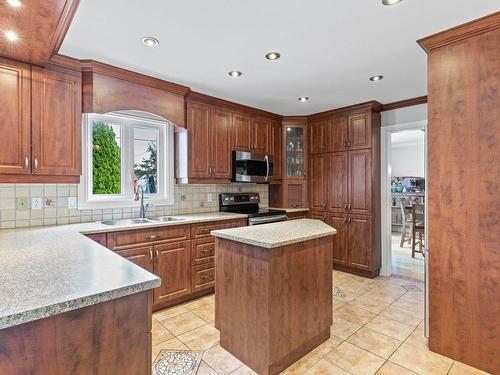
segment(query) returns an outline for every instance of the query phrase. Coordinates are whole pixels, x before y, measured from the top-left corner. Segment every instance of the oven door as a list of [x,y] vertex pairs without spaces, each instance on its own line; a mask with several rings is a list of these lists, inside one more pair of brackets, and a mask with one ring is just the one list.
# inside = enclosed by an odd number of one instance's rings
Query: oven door
[[287,220],[287,215],[285,214],[281,214],[279,215],[275,215],[256,217],[250,217],[248,220],[248,224],[249,226],[258,225],[276,222],[285,221]]
[[252,152],[237,151],[233,151],[232,158],[232,181],[237,182],[249,182],[266,183],[271,181],[273,168],[272,167],[272,159],[269,155],[250,153]]

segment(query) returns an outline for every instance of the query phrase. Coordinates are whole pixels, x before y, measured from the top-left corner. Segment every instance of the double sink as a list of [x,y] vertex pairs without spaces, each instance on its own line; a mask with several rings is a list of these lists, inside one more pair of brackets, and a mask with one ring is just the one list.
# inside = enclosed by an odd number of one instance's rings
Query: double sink
[[137,224],[157,223],[168,222],[181,221],[186,219],[177,217],[170,216],[158,216],[160,217],[144,218],[127,219],[107,220],[98,222],[105,225],[114,226],[123,226]]

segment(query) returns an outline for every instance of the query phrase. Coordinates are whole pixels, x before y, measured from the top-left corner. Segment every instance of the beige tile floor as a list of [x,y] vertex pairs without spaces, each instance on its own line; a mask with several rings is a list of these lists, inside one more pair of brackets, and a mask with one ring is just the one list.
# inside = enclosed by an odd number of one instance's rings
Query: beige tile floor
[[424,281],[424,259],[421,253],[416,253],[414,258],[411,257],[411,244],[405,242],[401,249],[400,244],[401,234],[393,231],[391,240],[392,258],[392,273],[393,275]]
[[[367,279],[334,270],[334,285],[341,289],[342,295],[334,298],[334,313],[330,339],[289,367],[283,374],[328,375],[342,374],[361,375],[370,374],[393,375],[419,374],[446,375],[477,375],[485,373],[428,350],[423,335],[423,284],[418,281],[394,277],[386,278]],[[153,315],[153,360],[161,349],[182,350],[203,350],[203,359],[196,375],[250,375],[255,373],[226,351],[219,346],[219,333],[214,327],[214,296],[210,295],[187,303],[158,312]]]

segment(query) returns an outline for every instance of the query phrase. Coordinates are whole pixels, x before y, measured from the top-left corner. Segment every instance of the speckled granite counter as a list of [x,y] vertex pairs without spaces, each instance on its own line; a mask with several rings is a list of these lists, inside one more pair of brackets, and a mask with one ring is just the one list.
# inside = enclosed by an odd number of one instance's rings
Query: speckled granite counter
[[319,220],[305,219],[288,221],[252,226],[212,231],[211,234],[216,237],[222,238],[266,248],[273,248],[292,244],[336,234],[336,230],[323,222]]
[[309,208],[284,208],[270,207],[270,209],[283,210],[284,210],[288,213],[309,212]]
[[151,223],[122,226],[109,226],[98,223],[91,223],[0,231],[0,329],[13,326],[151,289],[160,286],[159,278],[91,240],[82,234],[189,224],[201,222],[246,218],[247,215],[216,213],[177,215],[185,220],[165,223]]

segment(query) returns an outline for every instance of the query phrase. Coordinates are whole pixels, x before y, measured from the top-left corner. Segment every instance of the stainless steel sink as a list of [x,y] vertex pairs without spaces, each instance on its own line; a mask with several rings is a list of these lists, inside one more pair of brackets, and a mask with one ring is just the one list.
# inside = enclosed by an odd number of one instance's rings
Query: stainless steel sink
[[153,217],[149,219],[152,221],[161,222],[165,222],[180,221],[184,220],[186,219],[177,217],[169,216],[160,216],[158,217]]
[[151,220],[146,218],[136,218],[134,219],[128,219],[108,220],[100,221],[101,224],[113,226],[124,225],[142,224],[146,223],[150,223],[155,222]]

